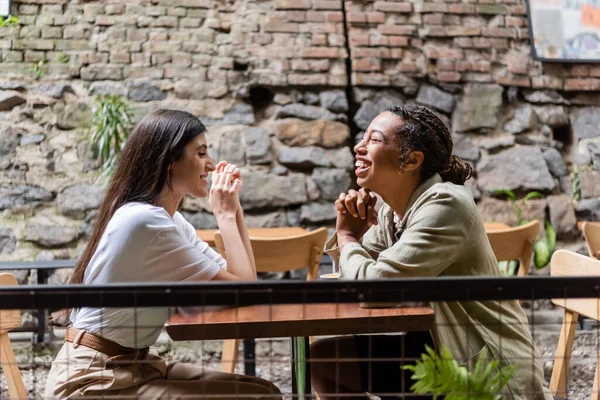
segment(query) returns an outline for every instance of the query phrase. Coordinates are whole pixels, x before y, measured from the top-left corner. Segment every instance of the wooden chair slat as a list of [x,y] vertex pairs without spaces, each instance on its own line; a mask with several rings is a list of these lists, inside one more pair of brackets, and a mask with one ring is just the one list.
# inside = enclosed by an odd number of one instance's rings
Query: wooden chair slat
[[[21,315],[19,310],[0,310],[0,363],[7,383],[9,395],[11,399],[27,399],[27,394],[11,343],[8,335],[8,331],[20,326],[21,320]],[[11,273],[0,273],[0,286],[13,286],[18,285],[16,278]]]
[[592,257],[597,258],[600,253],[600,222],[586,222],[588,221],[582,223],[582,229],[588,251],[588,254]]
[[[550,388],[554,396],[568,398],[568,390],[567,385],[570,363],[577,324],[579,314],[583,315],[598,321],[600,316],[598,303],[600,299],[552,299],[552,302],[558,306],[565,308],[565,312],[551,377]],[[595,259],[566,250],[558,250],[553,255],[551,262],[551,276],[600,276],[600,261]],[[600,363],[597,363],[591,398],[595,400],[600,400],[598,391],[599,369]]]
[[521,260],[517,275],[520,276],[528,275],[533,255],[533,247],[540,230],[540,225],[539,221],[535,220],[526,224],[515,227],[508,227],[507,225],[495,223],[489,224],[485,224],[487,236],[496,257],[498,261],[502,261]]
[[[327,229],[323,227],[309,232],[301,228],[281,228],[249,229],[249,235],[256,262],[257,272],[283,272],[308,267],[307,280],[316,280],[318,276],[319,264],[322,257],[325,243],[327,239]],[[239,343],[236,339],[223,341],[222,362],[222,371],[230,373],[234,373],[239,355]],[[214,242],[218,252],[226,259],[226,253],[223,239],[219,231],[215,231]],[[308,339],[312,343],[313,337]]]

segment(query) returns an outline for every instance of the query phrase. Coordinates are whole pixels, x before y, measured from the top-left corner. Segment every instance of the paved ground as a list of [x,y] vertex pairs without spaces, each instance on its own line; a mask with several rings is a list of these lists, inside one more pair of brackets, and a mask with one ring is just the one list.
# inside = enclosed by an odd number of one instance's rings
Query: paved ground
[[[57,339],[50,345],[32,345],[28,340],[29,334],[12,335],[18,362],[31,398],[41,399],[50,364],[61,345],[61,331],[57,331]],[[586,329],[579,329],[575,341],[569,385],[571,399],[581,400],[590,398],[600,331],[598,327],[586,324]],[[257,340],[257,375],[272,381],[285,393],[291,393],[291,377],[289,361],[290,346],[288,340]],[[212,369],[220,369],[221,341],[172,343],[164,333],[157,344],[158,350],[165,358],[199,364]],[[536,315],[536,325],[533,331],[536,343],[543,357],[546,380],[549,381],[560,328],[562,313],[558,310],[537,310]],[[3,377],[0,386],[0,398],[9,398]],[[243,363],[238,363],[238,372],[243,373]]]

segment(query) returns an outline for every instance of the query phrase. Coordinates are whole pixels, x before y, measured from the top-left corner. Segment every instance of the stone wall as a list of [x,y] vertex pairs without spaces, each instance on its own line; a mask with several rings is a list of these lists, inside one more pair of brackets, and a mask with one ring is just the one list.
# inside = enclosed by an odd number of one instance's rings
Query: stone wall
[[[332,203],[338,194],[353,185],[353,158],[351,149],[355,139],[378,112],[389,105],[418,102],[436,109],[454,131],[456,153],[473,163],[477,176],[470,182],[485,219],[515,223],[513,212],[507,202],[491,197],[495,188],[508,188],[521,194],[540,189],[548,197],[528,202],[526,216],[551,219],[563,240],[577,239],[576,218],[600,219],[600,94],[600,69],[592,65],[540,63],[531,59],[525,6],[522,0],[436,1],[248,0],[85,0],[14,0],[12,13],[20,18],[20,26],[0,29],[0,260],[76,258],[87,239],[103,189],[92,184],[99,171],[88,150],[88,126],[93,95],[111,93],[127,97],[137,119],[156,108],[176,108],[191,111],[206,123],[213,156],[243,166],[246,178],[241,200],[251,226],[333,225]],[[216,226],[205,201],[186,199],[183,206],[187,218],[200,229]]]

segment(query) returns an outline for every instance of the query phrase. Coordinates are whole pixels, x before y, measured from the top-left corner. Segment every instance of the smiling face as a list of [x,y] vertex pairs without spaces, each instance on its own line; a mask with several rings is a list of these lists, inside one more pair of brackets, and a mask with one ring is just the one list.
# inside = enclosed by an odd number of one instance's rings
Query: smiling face
[[355,146],[357,185],[369,189],[381,194],[398,187],[407,187],[412,185],[414,181],[418,182],[420,178],[420,168],[424,159],[423,153],[419,151],[410,151],[403,159],[401,164],[399,159],[400,139],[397,133],[404,123],[401,117],[389,111],[385,111],[377,116],[371,123],[360,143]]
[[398,179],[401,166],[398,159],[398,144],[395,132],[396,127],[403,122],[399,117],[390,112],[383,112],[374,119],[366,131],[362,139],[354,148],[356,155],[356,170],[357,182],[359,186],[378,192],[388,184],[392,180]]
[[215,170],[215,164],[208,152],[208,145],[204,134],[200,134],[186,144],[182,157],[176,162],[173,165],[171,173],[172,179],[172,192],[184,195],[187,194],[196,197],[204,197],[208,196],[208,174]]

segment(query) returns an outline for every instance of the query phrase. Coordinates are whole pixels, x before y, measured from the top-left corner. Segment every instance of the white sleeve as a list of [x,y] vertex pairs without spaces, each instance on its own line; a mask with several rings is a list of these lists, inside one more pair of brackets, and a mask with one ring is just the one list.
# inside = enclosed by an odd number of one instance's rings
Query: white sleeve
[[212,248],[205,242],[198,238],[195,228],[178,212],[175,215],[175,219],[176,223],[180,226],[185,233],[186,237],[192,245],[199,249],[206,257],[212,260],[218,264],[221,269],[226,270],[227,268],[227,263],[225,259],[216,251]]
[[139,273],[145,276],[145,280],[163,282],[200,281],[212,280],[217,274],[221,268],[220,264],[212,257],[190,242],[188,234],[182,227],[180,222],[160,213],[154,213],[153,218],[145,221],[145,232],[149,235],[143,253],[142,269]]

